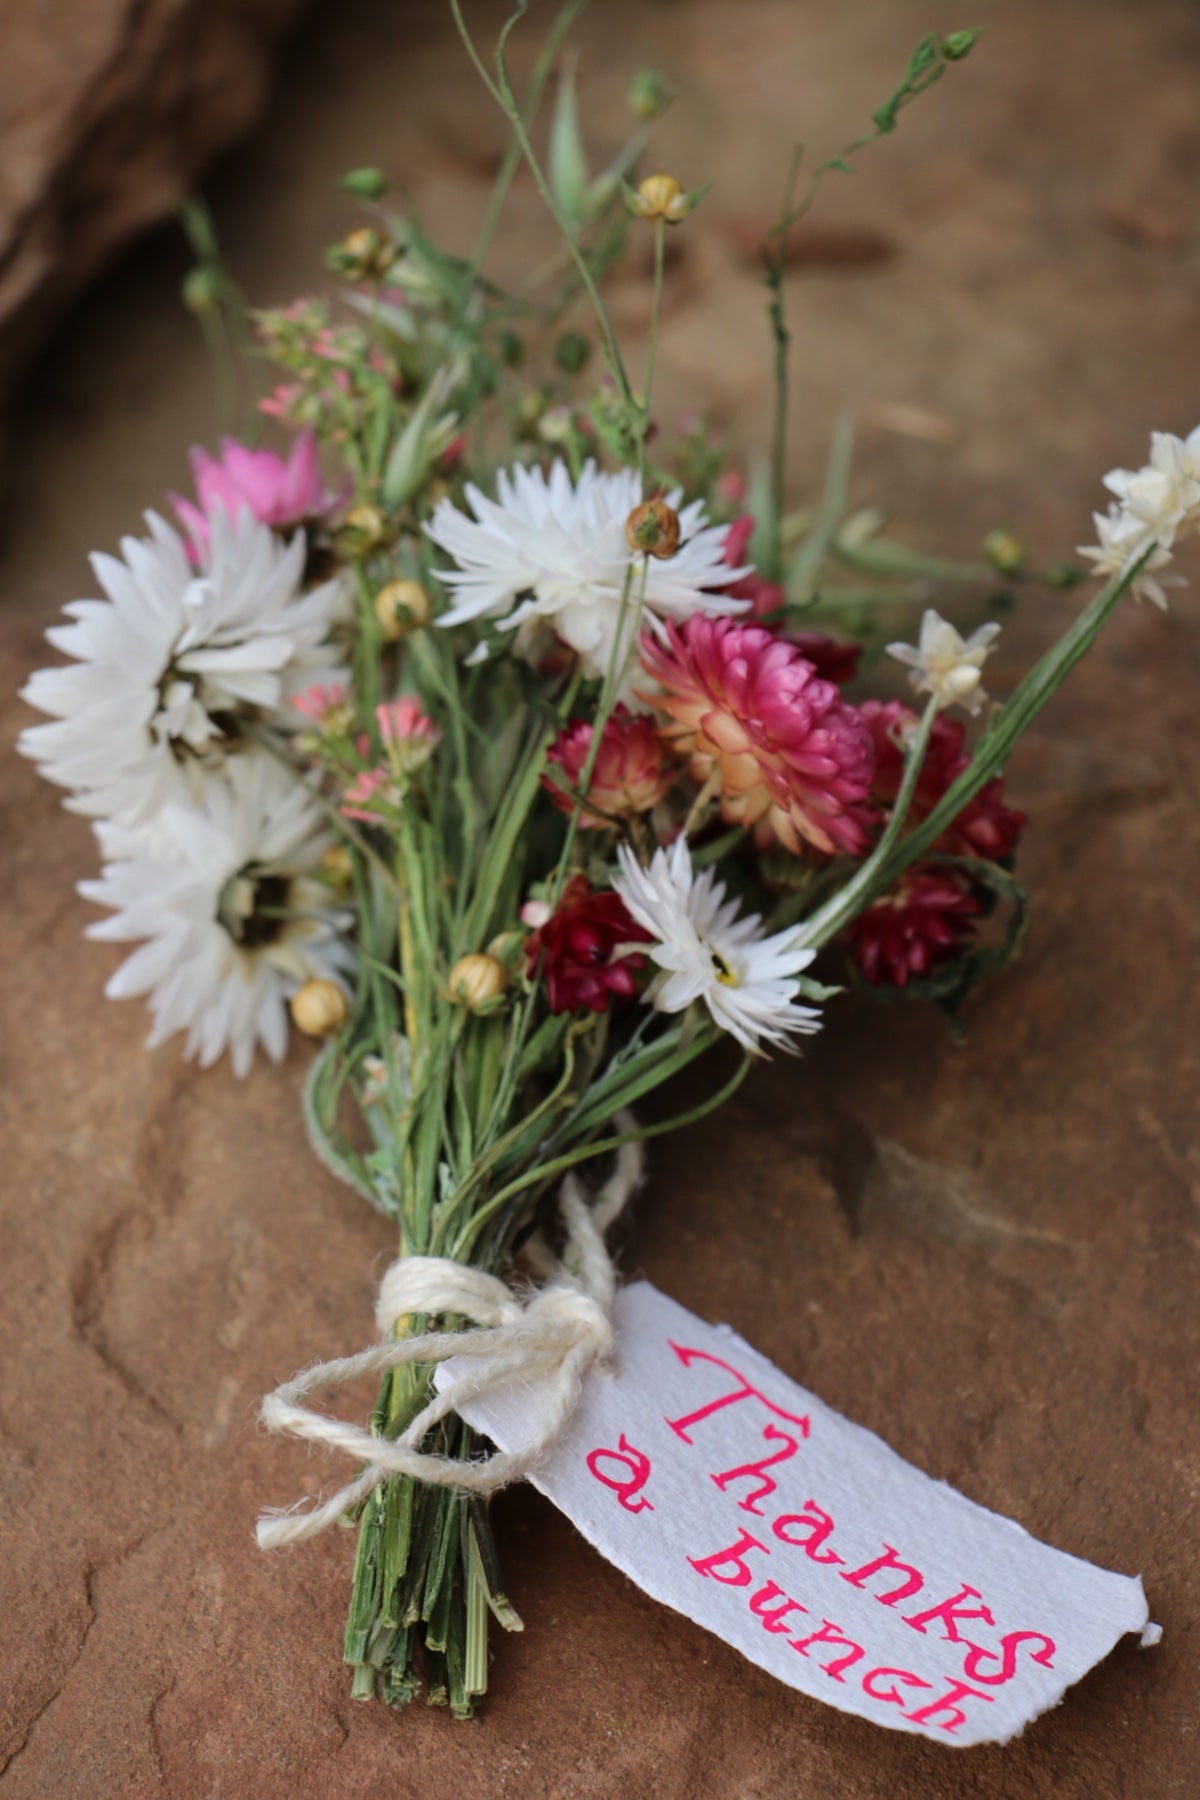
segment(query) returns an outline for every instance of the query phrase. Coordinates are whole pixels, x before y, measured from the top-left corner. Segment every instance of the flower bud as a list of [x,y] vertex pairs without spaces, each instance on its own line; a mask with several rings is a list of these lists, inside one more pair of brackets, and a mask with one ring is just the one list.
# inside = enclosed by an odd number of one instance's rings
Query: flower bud
[[1025,560],[1024,547],[1012,532],[1004,529],[995,529],[984,539],[983,550],[987,559],[998,572],[1006,576],[1016,575],[1021,569]]
[[340,179],[338,184],[342,189],[363,200],[378,201],[386,191],[389,183],[380,169],[372,167],[362,167],[350,171]]
[[538,423],[537,434],[542,441],[549,444],[563,444],[569,442],[575,432],[574,420],[570,408],[564,405],[547,408]]
[[333,1035],[343,1027],[349,1015],[349,1005],[343,990],[333,981],[326,979],[310,979],[293,996],[290,1005],[291,1016],[296,1027],[310,1037],[325,1037]]
[[184,306],[199,318],[210,317],[219,313],[221,305],[226,296],[225,284],[218,269],[207,266],[200,266],[191,270],[184,279],[182,286],[182,297]]
[[353,861],[349,851],[344,845],[337,844],[330,847],[320,858],[317,871],[318,878],[327,885],[336,896],[343,897],[350,893],[353,881]]
[[395,247],[387,237],[371,226],[361,226],[350,232],[341,245],[335,247],[328,253],[327,261],[335,272],[352,281],[378,279],[384,275],[395,260]]
[[489,953],[467,953],[457,961],[450,973],[449,988],[451,999],[476,1013],[503,995],[507,982],[506,971],[498,958]]
[[661,499],[655,499],[638,505],[629,515],[625,527],[625,537],[630,548],[661,559],[669,558],[676,552],[680,538],[680,522],[677,513]]
[[682,186],[677,179],[663,172],[645,177],[637,187],[635,207],[637,215],[647,220],[663,219],[673,223],[683,216],[682,205],[684,195]]
[[390,534],[387,522],[379,507],[369,503],[354,506],[345,516],[336,537],[335,547],[339,555],[348,560],[365,558],[388,543]]
[[672,91],[661,75],[654,68],[644,67],[635,72],[630,81],[627,91],[627,102],[632,112],[639,118],[648,121],[657,117],[667,110],[673,97]]
[[427,591],[421,583],[412,579],[398,579],[387,584],[377,592],[374,601],[374,608],[385,642],[396,642],[413,630],[428,625],[432,615],[432,605]]
[[570,331],[559,337],[555,346],[555,359],[558,366],[565,374],[576,374],[582,371],[589,359],[591,351],[591,344],[585,335],[576,331]]
[[942,52],[947,61],[959,61],[967,56],[982,33],[982,28],[960,30],[950,33],[942,40]]

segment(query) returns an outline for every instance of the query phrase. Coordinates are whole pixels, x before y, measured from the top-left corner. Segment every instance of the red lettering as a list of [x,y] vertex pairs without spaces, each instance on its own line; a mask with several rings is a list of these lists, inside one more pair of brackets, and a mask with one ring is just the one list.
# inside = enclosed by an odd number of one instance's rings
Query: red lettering
[[863,1657],[865,1653],[862,1647],[846,1637],[839,1626],[824,1619],[821,1630],[802,1640],[793,1640],[790,1647],[806,1656],[810,1645],[825,1643],[844,1646],[849,1653],[836,1658],[828,1664],[822,1665],[824,1672],[839,1682],[843,1680],[842,1670],[850,1666]]
[[[758,1548],[769,1554],[768,1548],[748,1532],[743,1530],[737,1542],[727,1549],[701,1559],[688,1558],[689,1563],[702,1576],[709,1576],[727,1585],[743,1586],[749,1584],[752,1579],[751,1572],[744,1560],[745,1555],[751,1548]],[[728,1565],[733,1573],[724,1574],[719,1571]]]
[[979,1591],[964,1583],[958,1594],[925,1612],[907,1618],[906,1623],[923,1635],[929,1623],[936,1619],[941,1621],[945,1628],[944,1635],[948,1641],[956,1643],[964,1642],[955,1627],[958,1619],[980,1618],[990,1625],[996,1624],[993,1615],[986,1605],[976,1608],[965,1608],[959,1603],[968,1598],[981,1598]]
[[[1017,1631],[1004,1634],[1000,1639],[1001,1651],[993,1651],[968,1642],[968,1650],[964,1660],[964,1675],[971,1680],[999,1686],[1011,1679],[1017,1670],[1019,1645],[1026,1642],[1035,1642],[1042,1647],[1029,1653],[1031,1661],[1047,1668],[1052,1668],[1056,1646],[1053,1640],[1036,1631]],[[990,1674],[984,1673],[979,1664],[998,1659],[1001,1663],[1000,1671]]]
[[[601,1447],[591,1450],[586,1459],[587,1468],[595,1478],[615,1492],[621,1507],[635,1514],[644,1510],[654,1510],[652,1503],[639,1492],[649,1478],[652,1466],[649,1457],[629,1444],[623,1432],[619,1438],[619,1448],[615,1450]],[[627,1478],[616,1477],[603,1473],[600,1465],[606,1461],[624,1464],[628,1472]]]
[[924,1579],[920,1572],[913,1566],[901,1561],[896,1550],[885,1543],[884,1554],[855,1571],[842,1573],[840,1578],[856,1588],[862,1588],[869,1577],[885,1569],[903,1571],[906,1577],[899,1586],[884,1594],[874,1596],[882,1604],[890,1606],[910,1597],[921,1589],[924,1584]]
[[[802,1548],[809,1559],[819,1564],[841,1564],[845,1559],[832,1550],[820,1553],[819,1546],[834,1530],[833,1518],[810,1499],[805,1502],[803,1513],[796,1515],[782,1515],[774,1521],[773,1529],[776,1536],[789,1546]],[[790,1535],[788,1527],[802,1526],[806,1528],[803,1536]]]
[[[750,1611],[762,1619],[766,1631],[773,1634],[785,1633],[787,1628],[783,1621],[790,1611],[806,1612],[807,1608],[785,1595],[783,1591],[774,1581],[767,1583],[752,1596],[749,1602]],[[777,1598],[783,1604],[770,1606]]]
[[775,1491],[778,1484],[773,1477],[764,1473],[767,1468],[777,1463],[788,1460],[797,1452],[799,1440],[782,1431],[769,1423],[763,1430],[764,1441],[782,1442],[784,1448],[760,1459],[710,1477],[723,1492],[731,1481],[742,1477],[759,1479],[761,1484],[739,1502],[740,1509],[762,1517],[762,1508],[755,1503]]
[[674,1420],[665,1421],[673,1432],[685,1442],[691,1444],[690,1428],[722,1408],[749,1398],[756,1399],[772,1413],[799,1428],[801,1437],[808,1437],[809,1421],[806,1416],[793,1415],[773,1402],[729,1363],[705,1351],[678,1345],[672,1342],[670,1346],[687,1369],[696,1361],[712,1363],[734,1378],[738,1385],[732,1390],[719,1396],[691,1413]]
[[863,1690],[874,1699],[903,1706],[909,1697],[893,1686],[886,1691],[881,1691],[875,1683],[886,1678],[891,1678],[896,1682],[911,1687],[929,1688],[932,1684],[910,1672],[901,1669],[882,1667],[868,1672],[862,1679]]
[[965,1683],[951,1679],[946,1692],[941,1698],[905,1715],[913,1722],[921,1724],[934,1722],[938,1714],[945,1712],[949,1714],[949,1719],[939,1722],[940,1728],[952,1735],[965,1720],[965,1715],[958,1702],[968,1697],[974,1697],[989,1703],[994,1702],[994,1697],[980,1692]]

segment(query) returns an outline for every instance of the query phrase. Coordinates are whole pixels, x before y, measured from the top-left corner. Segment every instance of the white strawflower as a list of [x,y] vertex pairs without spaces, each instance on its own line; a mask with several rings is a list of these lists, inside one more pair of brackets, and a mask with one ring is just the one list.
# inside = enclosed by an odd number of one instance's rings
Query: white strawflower
[[1184,440],[1170,433],[1152,432],[1150,461],[1139,470],[1112,469],[1104,478],[1104,484],[1116,497],[1106,514],[1094,514],[1098,543],[1079,547],[1078,553],[1092,563],[1094,575],[1107,578],[1124,573],[1131,563],[1152,552],[1133,583],[1135,598],[1147,598],[1164,610],[1167,606],[1166,587],[1184,585],[1182,576],[1161,574],[1170,563],[1177,537],[1200,526],[1200,426]]
[[1163,549],[1170,549],[1179,530],[1200,520],[1200,432],[1194,432],[1187,441],[1168,433],[1154,432],[1151,437],[1151,455],[1148,464],[1136,471],[1113,469],[1104,478],[1104,484],[1116,497],[1120,510],[1132,527],[1142,525]]
[[264,751],[250,751],[228,762],[225,778],[207,783],[199,805],[168,804],[154,824],[137,829],[102,821],[95,829],[107,862],[99,879],[81,882],[78,891],[115,915],[87,928],[90,938],[141,943],[109,980],[105,991],[111,999],[147,994],[154,1019],[149,1048],[180,1031],[186,1032],[185,1055],[208,1067],[228,1048],[236,1076],[248,1072],[257,1044],[276,1062],[284,1055],[288,1036],[287,1000],[309,979],[338,979],[352,964],[352,952],[342,936],[352,920],[348,910],[331,904],[330,889],[315,876],[318,863],[333,841],[308,788]]
[[[565,461],[556,458],[548,474],[519,465],[498,475],[495,502],[471,484],[464,490],[474,518],[444,499],[426,530],[433,541],[455,559],[457,567],[440,573],[440,578],[454,593],[457,604],[437,621],[445,627],[480,618],[500,618],[504,629],[516,629],[541,620],[579,655],[586,675],[604,677],[615,655],[626,593],[623,654],[628,654],[642,599],[641,622],[653,627],[664,618],[683,620],[698,611],[738,614],[748,605],[721,591],[750,571],[730,568],[723,558],[727,528],[707,526],[702,501],[679,510],[680,542],[673,555],[660,559],[631,548],[624,533],[630,514],[643,498],[636,471],[600,472],[590,460],[573,484]],[[667,496],[667,505],[678,511],[679,492]]]
[[46,633],[52,645],[75,659],[73,665],[36,672],[23,690],[23,698],[54,721],[25,730],[18,745],[49,780],[77,791],[68,805],[74,810],[135,825],[154,818],[167,803],[187,803],[197,798],[204,770],[220,765],[246,716],[293,729],[302,722],[288,708],[290,697],[330,670],[336,653],[324,643],[341,594],[335,581],[301,594],[305,555],[303,532],[286,544],[244,508],[235,521],[219,508],[211,517],[211,543],[206,566],[192,568],[182,538],[158,516],[148,512],[149,538],[122,540],[122,558],[95,555],[92,566],[106,598],[76,601],[64,609],[74,622]]
[[1106,514],[1093,514],[1098,540],[1095,546],[1078,546],[1078,554],[1093,564],[1092,575],[1106,579],[1121,574],[1153,546],[1153,551],[1132,584],[1132,591],[1137,599],[1147,598],[1162,610],[1167,610],[1166,587],[1184,585],[1183,578],[1176,574],[1165,575],[1161,573],[1173,562],[1172,550],[1155,540],[1153,533],[1145,523],[1114,502]]
[[957,704],[974,716],[986,702],[987,696],[982,684],[982,667],[991,652],[1001,627],[996,622],[980,626],[967,640],[932,608],[924,612],[918,646],[894,643],[886,647],[890,655],[910,667],[910,683],[917,692],[935,696],[941,709]]
[[711,866],[696,875],[685,840],[680,836],[669,851],[659,849],[646,869],[626,844],[618,847],[619,874],[612,883],[634,920],[652,935],[653,943],[637,945],[660,969],[645,997],[661,1011],[680,1012],[702,999],[715,1022],[751,1052],[761,1053],[764,1044],[791,1050],[790,1036],[818,1031],[821,1021],[818,1009],[796,1003],[803,984],[794,978],[813,961],[816,951],[800,945],[798,927],[766,937],[759,914],[740,917],[737,901],[728,899]]

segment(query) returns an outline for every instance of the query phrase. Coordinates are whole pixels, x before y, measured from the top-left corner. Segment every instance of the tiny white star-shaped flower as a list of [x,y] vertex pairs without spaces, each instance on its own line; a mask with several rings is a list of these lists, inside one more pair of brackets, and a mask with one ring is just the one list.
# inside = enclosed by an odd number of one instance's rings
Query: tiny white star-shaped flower
[[910,667],[909,681],[918,693],[927,693],[936,698],[941,709],[960,704],[971,715],[977,714],[986,703],[988,697],[982,685],[982,669],[1000,631],[998,623],[987,623],[965,638],[933,609],[927,609],[923,617],[917,646],[895,643],[887,647],[889,655]]

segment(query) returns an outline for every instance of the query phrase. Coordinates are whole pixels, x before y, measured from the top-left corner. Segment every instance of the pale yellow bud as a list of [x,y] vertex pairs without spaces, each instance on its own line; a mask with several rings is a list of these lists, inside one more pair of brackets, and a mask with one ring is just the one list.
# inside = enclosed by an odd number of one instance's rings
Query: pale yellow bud
[[449,987],[451,999],[475,1011],[500,997],[507,983],[506,971],[500,961],[489,953],[469,953],[459,959],[450,972]]
[[379,590],[375,597],[374,607],[385,641],[397,641],[411,631],[428,624],[432,615],[432,605],[427,591],[421,583],[412,579],[400,579],[389,583]]
[[311,979],[302,986],[291,1000],[290,1007],[293,1022],[300,1031],[312,1037],[330,1037],[344,1026],[349,1014],[348,1000],[342,990],[335,982],[325,979]]
[[336,548],[339,554],[348,559],[367,557],[385,545],[391,535],[387,521],[378,507],[370,503],[362,503],[351,509],[343,519],[336,536]]
[[349,850],[343,845],[339,844],[330,847],[321,857],[318,867],[318,875],[336,893],[340,895],[349,893],[353,880],[353,863]]
[[663,219],[673,224],[686,215],[682,185],[676,178],[663,172],[647,176],[639,185],[637,191],[637,211],[640,217],[648,220]]

